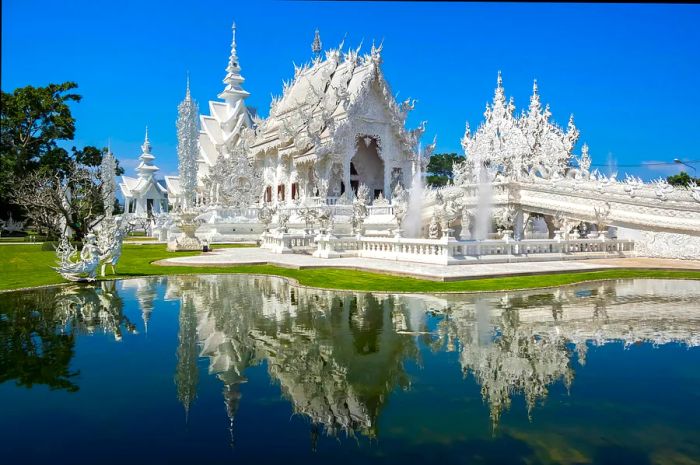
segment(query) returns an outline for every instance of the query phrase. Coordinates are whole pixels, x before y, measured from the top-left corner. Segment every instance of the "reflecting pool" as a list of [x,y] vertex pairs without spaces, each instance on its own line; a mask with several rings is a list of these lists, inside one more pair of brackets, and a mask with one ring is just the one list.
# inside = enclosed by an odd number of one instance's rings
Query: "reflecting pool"
[[700,464],[700,282],[665,280],[625,280],[533,291],[470,295],[397,295],[331,292],[297,287],[277,278],[228,275],[149,278],[2,294],[0,299],[0,463],[47,463],[188,463],[326,463],[625,464]]

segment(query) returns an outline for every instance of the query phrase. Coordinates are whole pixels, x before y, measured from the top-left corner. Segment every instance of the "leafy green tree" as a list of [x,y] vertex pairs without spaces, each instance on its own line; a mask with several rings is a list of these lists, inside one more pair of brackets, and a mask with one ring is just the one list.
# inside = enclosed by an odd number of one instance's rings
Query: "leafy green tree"
[[700,185],[700,178],[694,178],[689,176],[687,172],[683,171],[681,173],[667,177],[667,182],[672,185],[677,186],[683,186],[687,187],[691,182],[695,182],[696,184]]
[[441,154],[435,154],[431,157],[428,165],[426,169],[427,177],[427,183],[433,186],[444,186],[453,178],[453,163],[464,161],[464,157],[455,153],[443,153]]
[[[71,91],[78,87],[74,81],[40,87],[28,86],[16,89],[11,93],[2,92],[0,163],[0,211],[13,213],[14,218],[25,216],[38,227],[58,234],[59,224],[66,224],[76,232],[79,239],[103,212],[99,166],[106,150],[90,146],[80,149],[73,147],[70,152],[58,145],[73,139],[75,134],[75,121],[68,104],[81,101],[81,96]],[[116,176],[124,173],[117,163]]]
[[72,330],[64,331],[55,310],[54,302],[57,290],[53,289],[38,289],[31,293],[10,293],[0,300],[0,384],[12,380],[19,386],[30,388],[36,385],[45,385],[52,389],[62,389],[71,392],[78,391],[78,386],[72,381],[79,373],[70,369],[70,363],[74,355],[75,338]]
[[[15,178],[12,191],[9,195],[11,202],[21,206],[29,219],[49,236],[59,236],[67,225],[72,231],[76,240],[82,239],[90,229],[99,223],[105,215],[104,206],[106,195],[102,188],[101,172],[99,163],[106,150],[88,146],[80,150],[73,147],[72,153],[55,166],[45,165],[23,176]],[[117,165],[115,176],[124,171]]]
[[11,93],[1,92],[0,121],[0,206],[5,212],[9,207],[8,194],[12,189],[14,178],[35,170],[44,164],[52,168],[61,167],[67,157],[67,152],[58,146],[58,142],[72,140],[75,134],[75,121],[68,103],[81,101],[81,96],[71,91],[78,86],[73,81],[60,84],[50,84],[45,87],[28,86],[16,89]]

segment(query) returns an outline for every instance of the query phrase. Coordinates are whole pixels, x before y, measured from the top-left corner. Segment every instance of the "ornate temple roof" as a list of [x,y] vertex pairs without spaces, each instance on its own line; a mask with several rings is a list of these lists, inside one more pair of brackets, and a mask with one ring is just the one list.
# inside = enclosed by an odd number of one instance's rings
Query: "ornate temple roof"
[[414,107],[410,100],[397,104],[381,71],[381,47],[372,46],[370,54],[360,55],[360,48],[343,52],[342,45],[338,49],[326,50],[323,60],[319,53],[314,60],[303,66],[296,66],[293,81],[284,83],[282,96],[273,100],[268,118],[258,122],[254,138],[250,144],[252,153],[256,155],[270,149],[278,149],[283,153],[294,154],[295,160],[300,157],[312,161],[320,144],[330,143],[335,130],[346,120],[360,112],[361,104],[373,88],[377,91],[386,111],[386,115],[360,115],[365,119],[381,118],[382,122],[389,122],[397,136],[403,149],[409,152],[413,151],[424,127],[409,132],[405,128],[406,115]]

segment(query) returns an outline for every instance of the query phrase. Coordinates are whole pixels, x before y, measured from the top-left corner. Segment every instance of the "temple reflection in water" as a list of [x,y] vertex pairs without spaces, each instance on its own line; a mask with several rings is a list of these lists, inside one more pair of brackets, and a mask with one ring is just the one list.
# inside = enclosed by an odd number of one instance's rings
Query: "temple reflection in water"
[[[576,365],[584,365],[589,347],[620,341],[625,347],[636,343],[700,345],[700,288],[692,281],[631,280],[537,291],[474,295],[384,295],[368,293],[343,293],[295,287],[282,279],[231,275],[134,279],[121,283],[105,282],[94,288],[73,286],[33,293],[31,305],[40,318],[21,317],[23,306],[6,300],[1,321],[7,348],[35,343],[24,334],[43,334],[43,347],[49,349],[52,335],[70,336],[62,353],[72,353],[72,334],[106,332],[120,342],[125,333],[137,333],[136,326],[125,316],[122,300],[116,291],[135,293],[146,330],[160,292],[179,307],[179,323],[174,374],[177,396],[187,415],[195,406],[200,375],[197,360],[207,358],[209,374],[219,378],[233,442],[235,417],[242,401],[241,385],[247,381],[246,369],[263,364],[295,413],[308,419],[313,443],[318,434],[377,437],[379,417],[393,390],[411,388],[408,364],[422,368],[421,347],[434,351],[456,352],[464,376],[477,381],[495,428],[514,397],[522,396],[531,416],[537,404],[544,403],[553,384],[560,383],[568,388],[574,382]],[[3,356],[10,366],[2,380],[17,378],[17,384],[50,383],[26,373],[14,374],[11,350]],[[56,371],[55,387],[74,388],[66,359]],[[27,295],[15,294],[13,299],[28,299]],[[56,357],[40,363],[56,363]]]
[[[196,319],[196,336],[200,356],[209,358],[209,372],[222,380],[225,403],[231,424],[241,398],[239,386],[246,381],[245,368],[265,362],[271,378],[279,383],[284,397],[292,403],[295,412],[309,418],[313,431],[375,437],[378,417],[389,393],[398,387],[408,389],[411,381],[403,365],[410,360],[420,364],[418,338],[434,350],[457,351],[464,376],[473,376],[481,387],[482,397],[489,406],[494,427],[516,394],[524,396],[529,411],[546,399],[549,386],[559,381],[569,388],[575,376],[572,358],[585,365],[588,344],[599,345],[619,340],[626,345],[637,343],[700,345],[700,315],[687,303],[700,301],[700,292],[693,282],[638,280],[533,292],[474,296],[381,295],[368,293],[342,293],[295,287],[280,279],[211,276],[169,278],[166,295],[182,300],[180,333],[190,335],[180,339],[179,353],[194,359],[195,330],[190,329]],[[194,392],[194,386],[180,386],[197,380],[196,373],[180,373],[180,366],[196,367],[196,362],[178,359],[178,392]]]

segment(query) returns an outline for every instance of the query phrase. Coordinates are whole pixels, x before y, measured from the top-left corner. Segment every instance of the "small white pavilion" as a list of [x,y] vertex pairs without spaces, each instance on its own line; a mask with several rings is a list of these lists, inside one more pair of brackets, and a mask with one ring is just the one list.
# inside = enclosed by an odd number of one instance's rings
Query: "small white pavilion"
[[138,176],[135,178],[126,176],[122,176],[122,181],[119,185],[125,200],[125,213],[147,215],[157,214],[168,211],[168,199],[167,190],[165,186],[156,180],[155,175],[159,170],[157,166],[153,164],[155,157],[151,152],[151,146],[148,136],[148,129],[146,128],[145,140],[142,146],[142,153],[139,158],[140,162],[136,169]]

